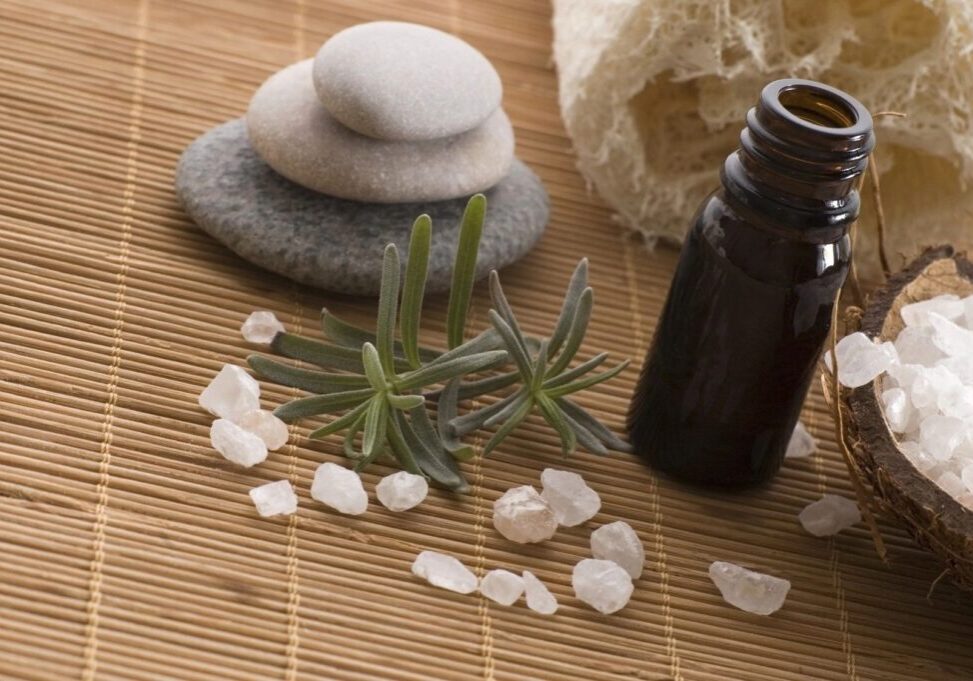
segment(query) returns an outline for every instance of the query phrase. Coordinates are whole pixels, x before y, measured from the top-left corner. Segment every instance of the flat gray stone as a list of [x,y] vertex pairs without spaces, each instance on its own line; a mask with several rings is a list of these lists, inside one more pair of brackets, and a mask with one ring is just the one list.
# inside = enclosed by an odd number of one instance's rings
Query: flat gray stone
[[421,142],[396,142],[379,140],[356,133],[333,118],[317,98],[311,78],[312,61],[306,60],[287,67],[270,77],[254,94],[246,116],[250,140],[257,153],[277,172],[305,187],[337,197],[360,201],[389,203],[444,200],[470,195],[493,186],[509,171],[514,152],[513,130],[504,112],[499,108],[481,125],[457,136]]
[[[279,175],[260,159],[248,142],[245,122],[239,118],[208,131],[185,149],[176,172],[176,191],[187,213],[204,230],[249,262],[297,281],[345,294],[376,295],[379,289],[382,254],[386,243],[395,242],[403,256],[407,253],[410,228],[416,217],[427,212],[433,219],[433,236],[428,277],[428,291],[441,292],[449,287],[460,219],[467,198],[438,202],[387,204],[367,204],[334,198],[302,188]],[[548,195],[538,177],[522,162],[515,160],[508,175],[486,193],[488,205],[477,266],[478,279],[517,260],[530,250],[546,228],[549,211]]]
[[356,25],[337,33],[324,43],[314,59],[313,80],[320,100],[334,117],[348,127],[362,134],[385,140],[427,140],[455,135],[477,127],[501,105],[502,83],[494,67],[480,52],[458,37],[433,28],[412,23],[381,21]]

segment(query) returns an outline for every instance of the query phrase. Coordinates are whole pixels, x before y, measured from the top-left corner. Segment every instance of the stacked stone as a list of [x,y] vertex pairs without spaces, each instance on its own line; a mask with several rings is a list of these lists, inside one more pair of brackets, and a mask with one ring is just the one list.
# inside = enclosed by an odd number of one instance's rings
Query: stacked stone
[[429,289],[447,289],[459,220],[468,197],[480,191],[488,196],[488,215],[478,265],[479,276],[518,259],[532,247],[544,229],[548,214],[547,195],[537,177],[514,156],[514,132],[501,104],[502,85],[496,70],[481,53],[457,37],[425,26],[396,22],[376,22],[350,27],[329,39],[314,58],[293,64],[272,75],[252,96],[245,120],[228,123],[203,136],[186,150],[177,173],[177,189],[188,212],[202,227],[249,260],[297,280],[346,293],[375,294],[379,288],[381,251],[385,243],[394,242],[405,251],[412,219],[428,212],[434,221],[434,241],[430,260]]

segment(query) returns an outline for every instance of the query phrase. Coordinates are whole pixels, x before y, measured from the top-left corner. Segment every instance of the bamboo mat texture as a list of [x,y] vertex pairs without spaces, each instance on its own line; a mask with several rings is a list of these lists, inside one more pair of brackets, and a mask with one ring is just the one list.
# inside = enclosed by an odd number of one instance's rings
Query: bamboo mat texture
[[[436,489],[418,510],[392,515],[374,501],[364,517],[342,517],[309,499],[310,480],[321,461],[340,461],[340,442],[306,440],[307,427],[294,427],[290,444],[250,471],[223,462],[208,445],[209,418],[195,398],[224,362],[242,363],[249,351],[237,329],[250,310],[273,309],[291,330],[315,334],[322,304],[362,325],[372,324],[373,303],[302,288],[248,265],[202,233],[182,213],[172,190],[174,166],[184,146],[210,127],[242,114],[254,89],[273,71],[312,54],[327,37],[348,25],[379,18],[421,22],[455,33],[479,48],[498,66],[521,157],[544,179],[552,198],[551,226],[536,250],[501,276],[527,331],[545,335],[556,317],[563,288],[578,258],[590,257],[597,304],[584,354],[605,350],[637,361],[620,378],[586,393],[583,403],[618,429],[670,279],[677,253],[663,248],[652,254],[618,230],[605,206],[585,189],[561,125],[550,51],[550,8],[543,0],[403,1],[1,0],[0,13],[0,678],[43,680],[505,680],[793,681],[804,680],[956,681],[973,678],[973,600],[943,580],[927,598],[940,567],[893,525],[883,523],[891,564],[881,564],[863,525],[830,539],[811,538],[797,525],[796,514],[824,491],[852,495],[820,392],[810,395],[803,418],[822,445],[817,457],[789,463],[770,487],[747,494],[702,493],[656,477],[629,455],[560,457],[553,434],[533,419],[489,458],[464,464],[474,489],[458,499]],[[489,515],[493,501],[513,485],[534,484],[546,466],[576,469],[601,494],[604,504],[592,527],[620,518],[631,522],[646,544],[649,562],[628,608],[604,618],[575,600],[569,583],[572,565],[588,554],[589,528],[563,529],[543,546],[515,546],[494,532]],[[553,618],[431,588],[410,576],[410,561],[423,548],[450,552],[481,574],[491,568],[529,569],[552,586],[563,607]],[[724,604],[705,573],[711,560],[728,560],[790,579],[794,586],[783,609],[769,619],[747,615]],[[246,490],[281,477],[296,483],[302,507],[290,518],[259,519]],[[434,300],[423,323],[431,342],[443,327],[445,301]],[[480,285],[474,299],[473,326],[485,328],[488,297]],[[290,391],[265,385],[266,408],[288,399]],[[390,469],[375,466],[364,476],[367,490]]]

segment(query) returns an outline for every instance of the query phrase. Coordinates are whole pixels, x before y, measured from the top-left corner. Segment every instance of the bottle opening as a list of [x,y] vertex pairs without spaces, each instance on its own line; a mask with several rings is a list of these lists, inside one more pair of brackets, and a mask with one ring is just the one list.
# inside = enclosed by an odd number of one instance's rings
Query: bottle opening
[[779,91],[778,100],[785,110],[791,114],[803,120],[818,126],[829,128],[846,128],[854,126],[858,121],[858,116],[854,106],[848,101],[833,92],[802,84],[789,86]]

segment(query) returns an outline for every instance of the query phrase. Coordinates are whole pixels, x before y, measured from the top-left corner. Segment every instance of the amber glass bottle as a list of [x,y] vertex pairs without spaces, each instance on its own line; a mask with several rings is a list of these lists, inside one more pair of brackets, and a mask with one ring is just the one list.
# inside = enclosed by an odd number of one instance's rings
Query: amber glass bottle
[[681,479],[706,484],[742,486],[764,482],[778,470],[829,329],[832,309],[852,261],[848,231],[859,213],[859,187],[874,141],[870,114],[857,100],[838,90],[812,81],[788,79],[770,83],[747,115],[738,150],[728,156],[721,171],[722,186],[703,202],[687,235],[673,282],[630,408],[628,426],[635,451],[655,467]]

